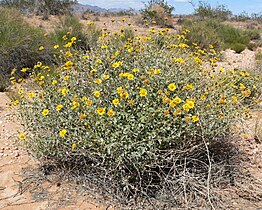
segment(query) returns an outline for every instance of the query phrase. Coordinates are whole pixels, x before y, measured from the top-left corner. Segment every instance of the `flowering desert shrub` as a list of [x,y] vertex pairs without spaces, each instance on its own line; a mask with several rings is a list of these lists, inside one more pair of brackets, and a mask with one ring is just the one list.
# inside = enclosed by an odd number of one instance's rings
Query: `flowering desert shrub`
[[[201,49],[197,46],[193,49],[188,46],[183,35],[176,36],[171,34],[168,29],[163,29],[157,34],[151,31],[151,35],[141,36],[137,35],[128,39],[121,47],[117,47],[113,44],[111,37],[107,32],[102,34],[97,48],[90,52],[75,51],[71,46],[78,42],[74,36],[60,50],[61,55],[57,62],[61,65],[52,73],[49,67],[39,62],[35,66],[31,81],[27,81],[27,87],[30,83],[34,90],[24,90],[23,85],[17,90],[20,97],[15,104],[20,103],[20,113],[26,129],[20,136],[31,154],[44,162],[66,162],[74,166],[81,164],[81,170],[97,178],[114,192],[123,192],[122,198],[130,199],[139,195],[157,197],[161,196],[171,202],[177,202],[178,197],[174,198],[175,188],[184,188],[176,175],[181,169],[181,160],[189,154],[214,143],[227,140],[233,124],[242,118],[242,114],[247,113],[250,105],[256,102],[257,89],[255,85],[257,78],[244,71],[219,69],[219,73],[214,70],[216,59],[213,54]],[[165,188],[164,194],[159,193]]]

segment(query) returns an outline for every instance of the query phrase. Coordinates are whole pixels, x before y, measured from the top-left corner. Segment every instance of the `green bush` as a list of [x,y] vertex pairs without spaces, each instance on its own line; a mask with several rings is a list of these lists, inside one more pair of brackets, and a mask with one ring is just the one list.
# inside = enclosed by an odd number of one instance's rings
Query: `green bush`
[[213,19],[226,20],[231,17],[233,12],[226,8],[226,6],[222,4],[217,5],[216,7],[212,7],[209,3],[203,1],[199,1],[199,2],[196,8],[195,9],[195,15],[197,15],[201,17],[202,18],[209,18]]
[[250,38],[250,40],[257,40],[261,39],[261,31],[258,29],[250,29],[245,31],[246,36]]
[[208,45],[212,45],[216,48],[215,49],[219,50],[223,49],[223,41],[221,35],[220,37],[217,31],[219,26],[214,24],[216,24],[219,22],[212,20],[203,21],[184,21],[182,27],[181,31],[187,29],[191,32],[187,34],[186,35],[186,39],[187,38],[189,42],[187,43],[191,44],[193,42],[197,44],[199,46],[204,49],[206,49],[210,46]]
[[240,53],[246,49],[246,45],[238,43],[234,43],[232,44],[227,44],[226,47],[227,49],[231,49],[235,51],[236,53]]
[[[33,67],[37,61],[43,61],[46,63],[50,64],[52,60],[52,49],[50,49],[48,39],[44,36],[44,32],[41,30],[31,26],[23,20],[23,19],[17,11],[13,9],[8,9],[0,8],[0,69],[1,79],[6,82],[1,82],[3,87],[7,87],[10,75],[13,69],[15,68],[17,69],[16,74],[20,75],[20,70],[24,67]],[[46,46],[42,51],[40,46]]]
[[186,21],[183,25],[182,30],[188,29],[191,33],[187,33],[186,37],[191,43],[194,42],[198,44],[202,48],[207,48],[211,44],[218,50],[223,50],[229,48],[236,49],[236,51],[241,52],[241,48],[243,51],[247,46],[250,40],[248,36],[242,31],[233,27],[219,22],[220,21],[209,19],[211,20],[195,21]]
[[[73,167],[73,171],[80,167],[84,174],[94,173],[89,179],[99,180],[99,187],[106,186],[110,183],[110,193],[123,193],[121,198],[128,202],[131,197],[141,196],[158,198],[161,191],[166,201],[181,203],[181,196],[175,197],[168,192],[184,192],[184,184],[178,180],[180,175],[184,174],[186,165],[182,162],[193,152],[206,148],[206,144],[212,144],[216,142],[224,142],[230,133],[233,124],[242,118],[247,109],[243,104],[251,95],[256,96],[253,77],[247,72],[230,71],[214,73],[212,68],[207,68],[202,65],[204,58],[199,54],[193,54],[186,44],[181,36],[176,38],[166,30],[162,30],[156,37],[152,36],[134,36],[118,47],[110,42],[112,33],[105,34],[96,48],[89,52],[75,51],[73,47],[77,40],[72,41],[72,46],[68,49],[72,53],[70,57],[64,55],[64,50],[61,50],[60,64],[55,74],[50,75],[47,67],[40,64],[36,66],[31,81],[35,87],[34,91],[26,92],[21,85],[16,92],[21,96],[18,100],[21,104],[19,112],[26,127],[24,132],[19,135],[29,152],[43,162],[51,164],[68,164]],[[191,185],[194,195],[206,193],[206,188],[199,193],[200,188],[195,189]],[[193,164],[192,173],[196,172]]]
[[[61,46],[65,43],[65,39],[69,40],[74,36],[78,37],[78,41],[77,42],[74,46],[75,48],[85,50],[90,49],[90,45],[95,41],[91,41],[86,35],[83,29],[84,29],[84,24],[80,23],[78,18],[74,16],[66,16],[61,18],[59,23],[58,23],[56,28],[54,32],[50,34],[51,42],[54,44]],[[93,33],[93,37],[95,37],[95,31],[89,28],[88,33]]]
[[167,25],[171,25],[168,21],[172,15],[172,10],[173,12],[175,8],[167,3],[165,0],[151,0],[146,4],[145,5],[145,9],[142,10],[142,14],[143,20],[149,21],[149,23],[154,23],[163,26]]

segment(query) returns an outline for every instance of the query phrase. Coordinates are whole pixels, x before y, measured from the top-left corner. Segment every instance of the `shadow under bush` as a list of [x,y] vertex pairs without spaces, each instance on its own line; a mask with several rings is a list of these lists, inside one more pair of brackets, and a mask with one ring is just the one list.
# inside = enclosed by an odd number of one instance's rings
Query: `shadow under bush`
[[[95,193],[98,198],[106,202],[110,202],[110,205],[124,209],[169,209],[178,207],[181,208],[209,208],[212,206],[216,208],[230,208],[233,197],[228,194],[228,190],[238,192],[245,194],[247,200],[257,202],[261,200],[262,193],[257,179],[243,170],[243,166],[247,160],[246,154],[240,152],[237,145],[231,143],[227,140],[209,145],[190,149],[192,150],[180,152],[171,150],[164,156],[160,155],[158,160],[142,169],[138,169],[135,167],[131,170],[121,169],[121,177],[116,177],[114,173],[119,173],[119,171],[110,171],[101,163],[87,157],[80,156],[68,157],[68,159],[55,161],[53,160],[43,160],[41,166],[29,176],[25,174],[25,178],[22,182],[22,186],[30,186],[29,190],[34,189],[35,192],[41,193],[41,187],[47,180],[53,184],[70,183],[75,191],[77,187],[78,196],[82,193]],[[26,169],[25,172],[31,171],[33,169]]]

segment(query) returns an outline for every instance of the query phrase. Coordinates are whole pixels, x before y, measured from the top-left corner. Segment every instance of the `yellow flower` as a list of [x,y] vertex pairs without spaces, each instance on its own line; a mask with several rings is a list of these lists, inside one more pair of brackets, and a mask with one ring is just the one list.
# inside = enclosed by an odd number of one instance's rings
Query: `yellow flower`
[[237,96],[232,96],[232,99],[234,104],[238,104],[238,100]]
[[87,23],[88,25],[92,25],[95,24],[91,21],[88,21]]
[[180,108],[177,108],[173,113],[174,116],[180,115],[182,112]]
[[225,72],[225,69],[222,67],[220,67],[219,70],[221,73]]
[[120,97],[123,99],[127,99],[129,96],[128,92],[127,91],[123,91],[120,93]]
[[60,131],[59,134],[62,138],[63,137],[66,135],[67,131],[67,130],[64,129]]
[[155,71],[154,69],[154,74],[157,75],[161,73],[161,69],[156,69]]
[[21,72],[25,73],[29,68],[23,68],[22,67]]
[[65,95],[70,91],[68,89],[64,88],[63,88],[61,92],[63,94],[61,95]]
[[71,108],[71,110],[73,110],[80,106],[80,103],[76,101],[73,101],[72,105],[73,104],[73,106]]
[[28,95],[29,98],[31,98],[35,97],[35,94],[33,92],[29,92]]
[[187,104],[185,104],[181,107],[186,111],[189,111],[189,108]]
[[115,106],[119,104],[119,99],[114,99],[112,102]]
[[111,108],[107,113],[108,116],[114,116],[115,114],[115,113]]
[[169,100],[169,98],[165,96],[163,98],[162,96],[162,101],[163,103],[167,103]]
[[96,61],[97,64],[102,64],[102,60],[99,59],[97,60]]
[[192,119],[194,123],[195,122],[199,121],[199,117],[194,115],[193,117],[192,115]]
[[122,93],[123,92],[123,88],[121,86],[116,89],[118,94]]
[[77,38],[76,37],[72,37],[71,40],[73,42],[77,40]]
[[59,45],[54,45],[54,49],[58,49],[59,47]]
[[164,110],[164,113],[162,113],[166,116],[168,116],[169,115],[169,111],[168,110]]
[[79,118],[82,120],[86,118],[87,115],[85,114],[80,114]]
[[69,80],[70,76],[68,76],[68,75],[64,77],[64,80],[67,81]]
[[240,83],[240,90],[242,91],[246,89],[246,86],[244,84]]
[[183,101],[178,97],[175,97],[173,101],[177,104],[179,104]]
[[87,55],[83,55],[82,58],[84,59],[88,59],[90,57]]
[[147,94],[147,90],[143,88],[140,88],[140,92],[139,92],[141,97],[145,97]]
[[88,100],[86,103],[87,106],[91,106],[92,104],[92,100]]
[[121,65],[117,62],[116,62],[112,64],[113,69],[114,68],[117,68]]
[[45,76],[40,76],[38,80],[41,81],[43,81],[45,78]]
[[190,109],[194,108],[194,101],[192,100],[187,100],[186,104],[188,107]]
[[200,100],[205,100],[206,98],[206,96],[205,95],[201,95],[200,98]]
[[71,57],[72,55],[73,54],[69,51],[68,51],[64,54],[68,57]]
[[67,48],[73,47],[72,46],[73,43],[72,42],[69,42],[63,46]]
[[187,90],[193,89],[194,88],[193,84],[188,84],[183,87],[183,88]]
[[64,107],[60,104],[56,106],[56,110],[59,111]]
[[48,109],[44,109],[42,112],[43,117],[44,116],[47,116],[49,114],[49,110]]
[[134,105],[135,103],[135,101],[134,100],[130,100],[127,102],[131,105]]
[[73,152],[76,146],[76,144],[74,142],[71,147],[71,148]]
[[24,133],[20,133],[22,134],[19,134],[19,139],[21,140],[25,140],[25,136],[26,137]]
[[19,104],[19,100],[16,100],[13,102],[14,106],[15,106]]
[[134,75],[132,74],[128,74],[127,79],[130,80],[134,80]]
[[90,72],[91,74],[95,74],[97,71],[97,69],[92,69]]
[[172,108],[176,106],[176,102],[175,104],[174,100],[170,100],[169,103],[169,104]]
[[45,49],[43,48],[45,47],[41,46],[39,47],[39,51],[41,51]]
[[18,92],[19,95],[22,95],[23,94],[23,90],[21,89],[19,89]]
[[100,79],[95,79],[94,82],[96,84],[101,84],[102,82],[102,80]]
[[103,75],[102,78],[106,80],[107,78],[108,80],[110,76],[108,75]]
[[139,69],[135,68],[131,71],[133,71],[135,73],[139,72]]
[[56,85],[57,84],[57,80],[53,80],[52,83],[52,85]]
[[98,97],[96,98],[100,97],[101,93],[98,91],[94,91],[94,93],[93,93],[95,97]]
[[168,89],[171,91],[177,90],[176,89],[176,85],[173,83],[172,83],[168,85]]
[[63,68],[67,69],[70,69],[73,65],[74,64],[70,61],[67,61],[64,66],[66,66]]
[[104,115],[106,111],[106,109],[104,108],[99,108],[96,110],[97,114],[102,115]]
[[185,119],[185,120],[188,124],[191,120],[191,117],[190,116],[186,116]]
[[250,90],[246,90],[241,92],[244,97],[249,97],[251,95],[251,91]]
[[87,97],[83,96],[81,99],[82,102],[83,100],[83,102],[87,100]]
[[179,57],[181,58],[172,58],[172,61],[176,63],[185,64],[185,60],[184,62],[183,58]]

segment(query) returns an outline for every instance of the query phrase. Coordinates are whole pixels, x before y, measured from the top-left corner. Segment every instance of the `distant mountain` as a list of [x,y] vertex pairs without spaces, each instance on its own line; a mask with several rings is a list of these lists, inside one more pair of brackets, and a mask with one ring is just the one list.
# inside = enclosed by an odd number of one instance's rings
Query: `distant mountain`
[[78,4],[76,4],[73,6],[74,12],[79,14],[80,12],[80,14],[86,11],[90,11],[98,13],[104,13],[108,12],[108,10],[103,8],[101,8],[97,6],[85,5],[77,3]]
[[[130,10],[120,9],[122,8],[117,8],[105,9],[97,6],[85,5],[77,3],[73,7],[75,13],[77,14],[81,14],[86,11],[91,11],[97,13],[115,13],[123,11],[128,11]],[[136,13],[135,10],[134,13]]]

